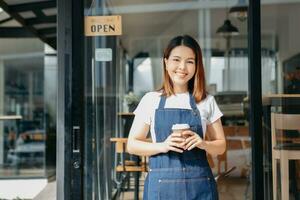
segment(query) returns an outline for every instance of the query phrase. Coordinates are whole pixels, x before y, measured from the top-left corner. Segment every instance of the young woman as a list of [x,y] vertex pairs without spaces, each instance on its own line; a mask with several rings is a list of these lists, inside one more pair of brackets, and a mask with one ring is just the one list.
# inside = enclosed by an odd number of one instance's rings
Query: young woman
[[[191,36],[185,35],[172,38],[164,52],[163,68],[164,70],[164,78],[162,87],[157,91],[147,93],[141,100],[135,111],[135,118],[130,131],[127,145],[128,151],[132,154],[150,156],[149,161],[149,172],[145,180],[144,193],[144,199],[149,200],[213,200],[218,199],[218,195],[215,181],[206,158],[206,153],[216,155],[221,154],[225,151],[226,145],[224,134],[220,118],[222,115],[217,105],[213,96],[207,94],[205,87],[205,77],[201,50],[199,44]],[[182,132],[183,133],[172,132],[172,124],[189,124],[190,129]],[[144,141],[150,129],[152,140],[151,144]],[[210,141],[203,140],[206,132],[209,134]]]

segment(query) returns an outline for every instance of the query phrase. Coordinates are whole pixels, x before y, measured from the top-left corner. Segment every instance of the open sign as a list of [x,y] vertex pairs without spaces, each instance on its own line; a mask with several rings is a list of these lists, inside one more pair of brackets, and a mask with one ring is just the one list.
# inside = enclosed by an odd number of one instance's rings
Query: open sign
[[122,16],[89,16],[85,17],[85,35],[88,36],[94,36],[113,35],[120,35],[122,34],[121,17]]

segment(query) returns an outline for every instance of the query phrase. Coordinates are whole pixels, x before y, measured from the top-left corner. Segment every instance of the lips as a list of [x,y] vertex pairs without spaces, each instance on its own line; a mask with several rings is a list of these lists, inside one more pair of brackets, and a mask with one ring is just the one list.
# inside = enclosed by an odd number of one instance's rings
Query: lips
[[175,74],[178,76],[183,77],[187,75],[187,73],[181,72],[176,72],[175,70]]

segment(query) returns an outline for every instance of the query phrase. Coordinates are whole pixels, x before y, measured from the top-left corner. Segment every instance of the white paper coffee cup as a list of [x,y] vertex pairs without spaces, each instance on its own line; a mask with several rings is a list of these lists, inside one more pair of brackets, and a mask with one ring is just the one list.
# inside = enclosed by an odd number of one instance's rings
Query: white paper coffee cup
[[189,124],[174,124],[172,127],[172,131],[175,132],[182,132],[186,130],[189,130],[190,128]]

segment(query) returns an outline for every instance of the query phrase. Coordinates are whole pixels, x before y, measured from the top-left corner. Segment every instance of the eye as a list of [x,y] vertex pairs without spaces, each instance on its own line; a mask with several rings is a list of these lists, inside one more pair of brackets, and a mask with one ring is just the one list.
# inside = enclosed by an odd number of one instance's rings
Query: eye
[[189,64],[194,64],[194,61],[188,61]]
[[174,61],[178,62],[180,60],[176,58],[173,58],[173,62]]

